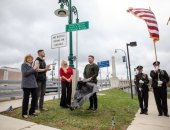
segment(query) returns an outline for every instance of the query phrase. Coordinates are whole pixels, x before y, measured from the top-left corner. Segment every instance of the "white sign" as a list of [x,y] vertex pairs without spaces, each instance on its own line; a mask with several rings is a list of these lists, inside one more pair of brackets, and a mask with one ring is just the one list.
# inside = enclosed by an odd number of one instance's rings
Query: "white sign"
[[52,35],[51,38],[51,48],[53,49],[58,48],[65,47],[67,42],[67,34],[65,31],[64,33],[60,33]]

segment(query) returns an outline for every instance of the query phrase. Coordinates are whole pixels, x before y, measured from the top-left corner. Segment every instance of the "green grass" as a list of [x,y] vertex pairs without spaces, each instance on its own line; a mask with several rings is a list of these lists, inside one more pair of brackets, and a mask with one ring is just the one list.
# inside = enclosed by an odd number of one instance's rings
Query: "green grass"
[[169,91],[167,97],[168,95],[168,99],[170,99],[170,93]]
[[[96,112],[85,110],[88,108],[89,102],[85,102],[81,108],[73,111],[71,111],[68,109],[64,109],[60,108],[59,104],[59,100],[53,100],[45,102],[45,107],[49,109],[49,111],[43,112],[38,115],[38,117],[30,117],[26,120],[45,125],[58,128],[64,130],[111,130],[112,128],[111,121],[112,123],[113,111],[116,115],[114,116],[116,124],[115,129],[118,130],[125,130],[129,124],[130,124],[134,117],[138,109],[138,102],[136,96],[134,100],[131,99],[129,94],[117,89],[106,90],[98,93],[103,95],[98,95],[98,111]],[[10,116],[22,119],[21,116],[21,108],[19,108],[11,112],[6,112],[2,114]]]

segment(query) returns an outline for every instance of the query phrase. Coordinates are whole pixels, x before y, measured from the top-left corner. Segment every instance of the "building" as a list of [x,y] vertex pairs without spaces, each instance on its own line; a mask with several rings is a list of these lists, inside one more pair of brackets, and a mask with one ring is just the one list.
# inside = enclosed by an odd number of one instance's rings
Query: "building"
[[10,80],[21,81],[21,75],[22,77],[21,71],[17,68],[3,67],[1,67],[0,70],[0,80]]

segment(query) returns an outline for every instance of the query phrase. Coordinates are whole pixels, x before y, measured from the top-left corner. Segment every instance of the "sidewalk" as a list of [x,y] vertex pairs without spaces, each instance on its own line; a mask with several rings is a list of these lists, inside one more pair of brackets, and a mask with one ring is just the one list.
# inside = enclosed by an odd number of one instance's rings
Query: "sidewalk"
[[[58,129],[42,125],[27,121],[14,118],[6,116],[0,115],[0,130],[61,130],[59,129]],[[22,99],[17,99],[19,100],[14,100],[2,102],[0,102],[0,112],[6,111],[9,107],[10,106],[12,106],[12,108],[16,108],[21,107],[22,103]],[[55,97],[55,99],[58,98],[58,95],[48,95],[50,96],[45,96],[45,101],[49,100],[53,100]]]
[[[140,113],[140,109],[137,113],[134,119],[131,124],[127,129],[128,130],[170,130],[170,117],[160,116],[162,117],[158,116],[158,112],[156,106],[154,96],[152,92],[151,93],[150,91],[149,96],[148,113],[149,115],[138,114]],[[168,98],[168,110],[170,110],[170,101]],[[170,115],[170,112],[169,113]]]

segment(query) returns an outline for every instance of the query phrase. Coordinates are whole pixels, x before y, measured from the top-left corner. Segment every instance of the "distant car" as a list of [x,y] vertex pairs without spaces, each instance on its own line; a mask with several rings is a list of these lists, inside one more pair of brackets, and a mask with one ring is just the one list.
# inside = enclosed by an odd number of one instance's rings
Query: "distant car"
[[46,93],[54,92],[58,92],[58,86],[57,82],[49,81],[47,81],[46,86]]

